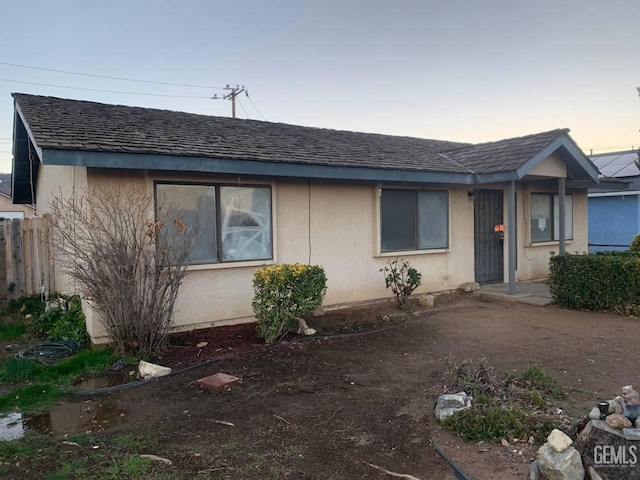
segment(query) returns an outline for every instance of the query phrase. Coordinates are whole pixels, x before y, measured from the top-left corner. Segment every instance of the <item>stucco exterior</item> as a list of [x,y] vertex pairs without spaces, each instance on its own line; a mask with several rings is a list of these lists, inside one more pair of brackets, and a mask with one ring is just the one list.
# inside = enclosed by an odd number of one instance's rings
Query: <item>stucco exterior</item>
[[17,218],[21,219],[27,217],[34,216],[35,210],[31,205],[13,204],[12,200],[10,196],[0,192],[0,217],[3,218],[12,219]]
[[[280,263],[309,263],[323,266],[329,280],[324,306],[334,306],[391,297],[385,287],[381,269],[389,259],[400,257],[408,259],[423,275],[423,283],[415,293],[436,292],[454,289],[464,282],[474,281],[474,215],[473,186],[434,184],[404,185],[400,188],[446,189],[449,193],[449,247],[441,249],[386,253],[380,253],[380,189],[391,185],[354,182],[196,174],[171,174],[142,170],[121,170],[78,167],[46,166],[41,170],[37,189],[39,214],[47,213],[49,203],[55,194],[66,196],[125,181],[146,189],[152,195],[155,181],[163,181],[271,185],[272,195],[273,260],[190,266],[176,305],[174,329],[181,330],[254,320],[250,302],[253,298],[252,275],[260,265]],[[549,158],[536,169],[536,175],[517,183],[517,280],[541,279],[548,274],[549,251],[558,251],[558,242],[531,243],[529,228],[529,199],[532,192],[557,192],[557,177],[567,174],[556,158]],[[567,251],[587,251],[587,201],[586,190],[570,192],[573,196],[573,222],[574,240],[567,241]],[[90,308],[86,308],[88,329],[95,343],[105,340],[105,334],[99,319]],[[504,194],[504,218],[507,218],[508,183],[481,185],[483,189],[503,190]],[[58,275],[58,290],[74,291],[74,284],[62,275]],[[504,279],[508,276],[508,254],[504,248]],[[509,225],[505,224],[505,234],[509,235]]]

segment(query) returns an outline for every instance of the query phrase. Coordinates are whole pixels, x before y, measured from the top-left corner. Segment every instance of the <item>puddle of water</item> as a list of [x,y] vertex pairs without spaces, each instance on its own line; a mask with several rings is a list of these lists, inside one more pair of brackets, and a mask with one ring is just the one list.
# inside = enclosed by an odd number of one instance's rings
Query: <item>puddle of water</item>
[[99,389],[123,384],[128,382],[131,378],[126,370],[120,372],[116,372],[101,376],[85,378],[74,384],[74,388],[81,391],[87,391]]
[[0,441],[9,441],[24,437],[24,427],[22,423],[22,414],[20,413],[13,412],[0,417]]
[[97,432],[105,430],[118,423],[122,420],[124,411],[114,403],[90,400],[84,402],[68,403],[60,404],[44,414],[36,415],[31,415],[15,412],[0,416],[0,441],[9,441],[21,438],[30,433],[36,433],[56,435],[72,434],[78,432]]

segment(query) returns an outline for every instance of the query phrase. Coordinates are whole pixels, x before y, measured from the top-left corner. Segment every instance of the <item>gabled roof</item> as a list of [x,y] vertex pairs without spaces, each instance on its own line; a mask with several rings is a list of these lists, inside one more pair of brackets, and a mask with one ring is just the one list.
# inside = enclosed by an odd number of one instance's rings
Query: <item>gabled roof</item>
[[[16,114],[16,146],[20,141],[20,134],[29,139],[42,164],[71,165],[112,168],[133,168],[340,179],[453,183],[473,184],[519,179],[552,153],[558,154],[568,165],[570,179],[597,181],[597,171],[568,135],[568,130],[562,129],[477,145],[456,142],[305,127],[286,124],[200,115],[188,113],[21,94],[14,94]],[[14,157],[14,186],[24,183],[28,157],[16,151]]]

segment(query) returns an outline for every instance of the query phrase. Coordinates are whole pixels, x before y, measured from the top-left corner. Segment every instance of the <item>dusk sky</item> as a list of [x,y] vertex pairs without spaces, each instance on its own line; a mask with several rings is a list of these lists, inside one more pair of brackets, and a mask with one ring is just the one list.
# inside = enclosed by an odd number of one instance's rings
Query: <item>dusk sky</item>
[[[1,1],[0,8],[0,172],[10,172],[13,111],[11,91],[226,116],[232,114],[229,101],[207,99],[223,90],[119,81],[10,66],[6,63],[108,76],[163,82],[221,87],[230,82],[246,85],[258,112],[247,98],[241,95],[238,116],[301,125],[469,142],[482,142],[564,127],[585,151],[627,150],[640,145],[640,99],[635,87],[640,85],[640,0],[543,0],[531,1],[503,0],[379,1],[375,0],[257,1],[229,2],[188,0],[174,1]],[[159,97],[87,91],[8,82],[4,80],[116,91],[204,97],[200,98]]]

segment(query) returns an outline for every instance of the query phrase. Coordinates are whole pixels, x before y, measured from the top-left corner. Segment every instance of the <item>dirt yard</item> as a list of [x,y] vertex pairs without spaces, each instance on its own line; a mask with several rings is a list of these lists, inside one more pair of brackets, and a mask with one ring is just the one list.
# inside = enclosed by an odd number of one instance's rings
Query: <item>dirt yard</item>
[[[596,400],[616,396],[624,384],[640,384],[640,371],[633,366],[640,353],[640,321],[613,314],[590,313],[496,301],[486,303],[474,296],[461,296],[430,312],[400,320],[382,318],[393,311],[387,305],[362,310],[347,321],[357,324],[373,320],[384,330],[339,338],[314,340],[266,349],[246,325],[174,336],[173,345],[160,361],[177,368],[223,354],[244,353],[142,386],[107,395],[106,401],[115,402],[125,413],[91,441],[106,448],[112,436],[129,432],[157,437],[158,441],[153,452],[174,462],[165,472],[216,479],[393,479],[373,466],[423,479],[455,479],[454,473],[433,447],[437,445],[474,480],[524,478],[536,449],[525,444],[466,443],[440,428],[433,415],[434,402],[443,389],[446,357],[486,359],[500,371],[537,364],[555,377],[585,416]],[[195,380],[221,371],[242,378],[242,383],[220,393],[200,388]],[[346,315],[338,313],[310,321],[310,325],[324,332],[339,332]],[[5,478],[42,478],[42,470],[35,464],[10,465]],[[60,447],[57,458],[78,454],[77,447]],[[197,348],[196,343],[207,341],[207,347]]]

